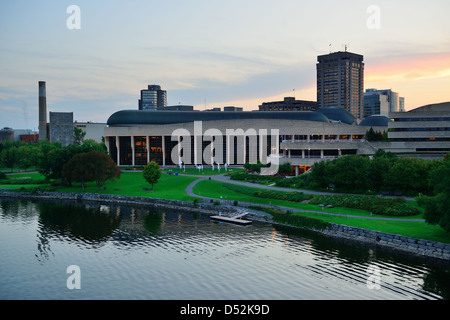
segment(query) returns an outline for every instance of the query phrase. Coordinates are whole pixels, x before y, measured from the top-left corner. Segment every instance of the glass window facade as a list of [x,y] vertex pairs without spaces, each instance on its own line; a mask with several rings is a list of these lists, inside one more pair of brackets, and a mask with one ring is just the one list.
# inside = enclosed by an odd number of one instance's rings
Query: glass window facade
[[135,147],[134,146],[135,156],[135,165],[147,165],[147,139],[144,135],[144,137],[140,136],[142,137],[134,137],[134,141]]

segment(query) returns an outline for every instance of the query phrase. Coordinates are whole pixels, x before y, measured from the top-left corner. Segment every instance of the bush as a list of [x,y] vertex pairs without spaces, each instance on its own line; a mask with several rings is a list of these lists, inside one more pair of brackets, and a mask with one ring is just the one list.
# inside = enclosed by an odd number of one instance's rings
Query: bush
[[0,172],[0,180],[2,180],[7,179],[7,175],[3,172]]
[[255,174],[251,174],[244,172],[236,172],[238,173],[233,173],[230,177],[231,180],[246,181],[252,181],[267,182],[271,182],[275,183],[286,178],[282,177],[276,176],[267,176]]
[[338,207],[343,207],[367,210],[375,214],[379,215],[402,216],[408,216],[417,215],[420,213],[419,209],[407,203],[405,199],[401,198],[383,198],[375,196],[339,195],[316,195],[310,202],[310,204],[317,204],[332,205]]
[[250,196],[261,198],[271,199],[282,200],[293,202],[300,202],[314,198],[312,195],[305,194],[302,192],[289,192],[269,190],[254,190],[249,188],[231,184],[224,184],[224,187],[235,192],[243,194]]
[[276,185],[280,187],[291,188],[295,188],[299,189],[307,187],[308,182],[307,175],[304,174],[299,176],[287,179],[283,179],[276,182]]

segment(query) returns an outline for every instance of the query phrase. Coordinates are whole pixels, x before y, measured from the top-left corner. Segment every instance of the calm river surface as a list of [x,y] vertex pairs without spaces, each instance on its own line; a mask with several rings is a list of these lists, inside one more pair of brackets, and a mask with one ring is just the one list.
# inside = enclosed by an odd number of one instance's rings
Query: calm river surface
[[[1,199],[0,204],[0,299],[120,299],[181,300],[262,300],[342,299],[375,300],[449,299],[449,266],[392,255],[367,248],[348,245],[307,232],[276,228],[268,224],[255,223],[245,227],[213,222],[206,215],[132,207],[50,203]],[[80,289],[69,289],[67,283],[69,278],[80,285]],[[80,272],[68,273],[68,266],[78,266]]]

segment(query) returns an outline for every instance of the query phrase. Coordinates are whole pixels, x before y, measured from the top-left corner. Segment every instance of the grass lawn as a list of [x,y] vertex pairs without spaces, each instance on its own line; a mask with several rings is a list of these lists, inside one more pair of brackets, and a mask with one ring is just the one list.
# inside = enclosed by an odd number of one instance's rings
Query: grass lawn
[[[438,226],[426,224],[425,222],[391,221],[385,221],[331,216],[323,214],[320,208],[315,205],[303,203],[295,203],[286,201],[253,197],[224,188],[224,183],[211,180],[205,180],[195,185],[194,192],[198,195],[219,199],[222,195],[223,199],[249,202],[279,206],[290,207],[293,213],[321,219],[330,222],[367,229],[441,242],[450,243],[450,235]],[[107,182],[104,188],[98,190],[94,183],[87,184],[86,192],[95,193],[158,198],[186,201],[192,201],[196,198],[186,195],[185,188],[198,178],[192,176],[174,175],[163,174],[159,182],[155,184],[152,192],[143,189],[152,187],[143,179],[141,171],[122,172],[121,178],[113,182]],[[3,184],[0,180],[0,188],[11,189],[30,188],[47,185],[38,183],[43,181],[44,177],[37,173],[8,175],[8,181],[18,184]],[[326,208],[325,212],[344,214],[363,217],[370,216],[370,211],[348,208]],[[55,191],[64,192],[82,192],[80,184],[73,184],[73,187],[58,187]],[[410,217],[400,217],[400,219],[421,219],[423,214]],[[316,211],[317,212],[296,212],[296,209]],[[246,187],[252,189],[258,189]]]
[[[144,190],[144,188],[151,189],[151,185],[144,180],[141,172],[137,171],[133,172],[122,172],[121,177],[114,182],[106,182],[106,189],[102,188],[98,190],[94,183],[88,183],[86,189],[86,193],[94,193],[133,196],[157,198],[186,201],[192,201],[195,199],[185,194],[185,187],[198,178],[186,176],[179,176],[163,174],[158,183],[154,185],[154,191]],[[19,174],[9,175],[8,179],[10,183],[17,180],[18,184],[0,184],[0,188],[9,189],[19,189],[23,187],[27,189],[42,186],[47,186],[50,184],[32,184],[32,182],[41,181],[46,179],[38,173],[33,174]],[[54,191],[63,192],[82,192],[81,184],[75,183],[70,187],[59,187]],[[29,180],[30,184],[24,184],[22,183]]]
[[[277,206],[292,207],[290,208],[297,209],[315,211],[322,211],[322,208],[308,203],[297,203],[281,200],[260,198],[233,191],[226,188],[224,183],[211,180],[206,180],[198,183],[194,188],[194,192],[198,195],[220,199],[221,195],[223,199],[258,203],[265,204],[269,204]],[[336,208],[325,208],[326,212],[349,215],[370,217],[370,212],[366,210],[349,208],[334,207]],[[415,216],[403,217],[397,217],[400,219],[423,219],[423,214]],[[241,187],[256,191],[262,189],[250,187]],[[392,216],[384,216],[378,215],[378,217],[392,218]]]
[[[86,189],[86,193],[94,193],[142,197],[159,198],[174,200],[189,201],[196,199],[185,194],[185,188],[197,178],[193,177],[162,174],[158,183],[154,185],[153,191],[144,189],[151,189],[151,185],[144,180],[141,172],[136,172],[122,172],[120,179],[115,180],[115,182],[107,182],[105,186],[106,189],[102,188],[98,190],[94,183],[88,183]],[[58,187],[56,191],[63,192],[82,192],[81,185],[74,183],[72,187]]]
[[44,185],[45,177],[38,173],[25,173],[23,174],[8,174],[7,176],[8,178],[4,180],[0,180],[0,189],[14,189],[27,188],[25,189],[37,187]]
[[[206,180],[197,184],[194,190],[196,194],[209,197],[218,198],[221,196],[225,199],[249,202],[268,204],[279,206],[290,207],[295,214],[299,214],[310,217],[318,218],[329,222],[383,232],[397,234],[417,238],[441,242],[450,243],[450,235],[437,225],[430,225],[424,222],[394,221],[390,221],[363,219],[363,217],[371,216],[369,211],[365,210],[346,208],[326,208],[326,212],[359,216],[362,218],[352,218],[327,215],[322,213],[320,208],[314,205],[277,200],[265,199],[255,197],[251,197],[225,188],[223,183],[210,180]],[[398,217],[400,219],[423,219],[423,214],[407,217]],[[316,213],[304,212],[296,212],[296,209],[320,211]],[[390,216],[382,216],[378,215],[375,217],[398,218]]]
[[214,170],[209,166],[204,166],[204,169],[200,170],[199,170],[195,168],[189,168],[183,169],[177,168],[165,169],[162,171],[167,172],[172,172],[173,174],[177,173],[180,175],[188,175],[205,176],[216,175],[230,173],[235,173],[243,170],[244,169],[234,168],[228,168],[226,172],[223,166],[221,166],[220,172],[217,168],[217,166],[215,166]]

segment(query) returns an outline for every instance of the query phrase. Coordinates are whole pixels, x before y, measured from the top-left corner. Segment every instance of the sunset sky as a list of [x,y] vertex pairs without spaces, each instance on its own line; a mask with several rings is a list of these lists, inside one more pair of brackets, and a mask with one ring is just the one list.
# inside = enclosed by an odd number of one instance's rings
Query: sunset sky
[[[428,104],[450,101],[450,2],[446,0],[375,1],[353,0],[334,1],[266,0],[183,0],[150,1],[146,0],[106,1],[5,0],[0,2],[0,127],[38,129],[38,81],[46,81],[48,111],[73,111],[75,120],[105,122],[112,113],[124,109],[137,109],[140,90],[151,84],[160,84],[167,92],[169,105],[183,104],[192,105],[198,110],[232,105],[254,111],[261,103],[293,96],[302,100],[316,100],[316,56],[335,51],[343,51],[346,44],[349,51],[363,55],[365,64],[365,88],[392,89],[405,98],[407,110]],[[77,5],[80,9],[79,29],[68,29],[67,20],[73,23],[73,12],[67,13],[69,5]],[[374,6],[379,9],[379,16],[372,10]]]

